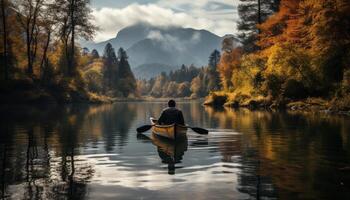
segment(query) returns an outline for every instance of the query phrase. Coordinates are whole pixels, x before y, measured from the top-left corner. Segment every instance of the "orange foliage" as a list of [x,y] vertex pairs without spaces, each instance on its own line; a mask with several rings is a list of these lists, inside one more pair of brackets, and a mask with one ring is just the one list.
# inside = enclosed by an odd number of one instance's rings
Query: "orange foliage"
[[298,40],[300,38],[296,32],[299,22],[298,12],[299,4],[300,0],[282,0],[280,6],[280,11],[273,15],[267,20],[259,26],[261,32],[260,36],[259,34],[260,40],[256,43],[263,49],[270,47],[276,44],[281,43],[288,41]]
[[218,66],[218,72],[219,70],[221,80],[223,84],[224,90],[229,90],[229,89],[232,85],[231,81],[232,77],[233,69],[238,68],[240,64],[241,60],[241,57],[243,52],[241,48],[236,48],[229,52],[224,52]]

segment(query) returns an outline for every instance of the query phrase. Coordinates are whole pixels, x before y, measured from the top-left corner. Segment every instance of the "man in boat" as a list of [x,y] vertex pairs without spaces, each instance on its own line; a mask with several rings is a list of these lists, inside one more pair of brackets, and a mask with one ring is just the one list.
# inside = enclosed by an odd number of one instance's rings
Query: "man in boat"
[[176,102],[173,100],[169,100],[168,104],[168,108],[164,109],[159,119],[158,120],[158,124],[163,125],[170,125],[176,123],[176,124],[185,125],[184,118],[181,110],[177,109],[176,106]]

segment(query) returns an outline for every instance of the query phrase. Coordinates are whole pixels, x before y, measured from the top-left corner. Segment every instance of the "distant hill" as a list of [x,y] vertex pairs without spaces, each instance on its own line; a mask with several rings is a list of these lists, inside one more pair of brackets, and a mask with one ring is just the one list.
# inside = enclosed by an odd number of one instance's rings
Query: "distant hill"
[[148,80],[158,75],[162,72],[164,72],[168,73],[173,70],[176,69],[175,67],[158,63],[154,63],[150,64],[145,64],[141,65],[134,69],[133,68],[133,72],[136,78],[139,79],[144,79]]
[[[169,68],[170,65],[174,69],[176,69],[183,64],[189,65],[192,64],[199,67],[206,65],[210,54],[215,49],[220,50],[222,38],[206,30],[196,30],[191,28],[171,27],[158,27],[147,24],[138,24],[124,28],[120,31],[115,38],[99,43],[85,43],[83,45],[91,50],[96,48],[102,56],[104,48],[108,42],[111,43],[116,50],[121,47],[127,50],[129,57],[129,61],[134,72],[136,68],[141,78],[145,78],[143,74],[153,74],[157,75],[164,71],[161,66]],[[145,66],[152,66],[154,71],[147,73]]]

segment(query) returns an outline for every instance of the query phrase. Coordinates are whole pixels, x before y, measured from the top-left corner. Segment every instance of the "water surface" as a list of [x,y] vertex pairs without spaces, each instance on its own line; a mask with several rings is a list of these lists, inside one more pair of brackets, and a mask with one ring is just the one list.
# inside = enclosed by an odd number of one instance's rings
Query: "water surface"
[[15,106],[1,108],[0,137],[0,198],[9,199],[194,199],[350,199],[350,119],[345,117],[314,114],[271,112],[225,109],[215,109],[201,106],[198,102],[179,103],[187,123],[210,129],[210,134],[205,136],[189,131],[187,140],[177,144],[149,138],[153,136],[148,132],[143,136],[136,133],[135,129],[140,125],[149,124],[149,116],[157,117],[164,107],[164,103],[119,103],[112,105],[91,106],[37,107]]

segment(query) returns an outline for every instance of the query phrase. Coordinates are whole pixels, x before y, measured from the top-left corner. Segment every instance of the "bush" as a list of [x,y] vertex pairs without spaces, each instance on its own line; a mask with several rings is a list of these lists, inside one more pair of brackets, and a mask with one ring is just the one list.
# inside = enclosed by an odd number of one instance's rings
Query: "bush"
[[101,93],[103,88],[102,87],[102,76],[98,71],[94,70],[89,70],[84,74],[84,78],[87,84],[88,90],[95,93]]
[[204,105],[221,106],[222,106],[226,103],[228,98],[227,95],[222,93],[218,94],[214,92],[210,94],[204,103]]
[[283,96],[288,98],[295,99],[301,99],[306,98],[308,94],[307,90],[302,82],[296,81],[295,79],[291,79],[284,83],[283,88],[284,88],[284,92]]
[[342,84],[342,92],[345,94],[349,94],[350,92],[350,70],[348,70],[344,72]]
[[265,84],[264,85],[264,90],[268,92],[272,97],[276,97],[280,95],[281,93],[281,92],[283,81],[281,78],[273,74],[268,74],[270,75],[267,75]]

